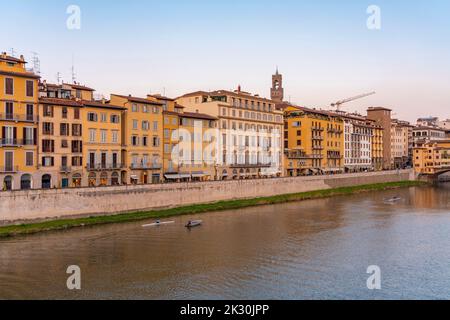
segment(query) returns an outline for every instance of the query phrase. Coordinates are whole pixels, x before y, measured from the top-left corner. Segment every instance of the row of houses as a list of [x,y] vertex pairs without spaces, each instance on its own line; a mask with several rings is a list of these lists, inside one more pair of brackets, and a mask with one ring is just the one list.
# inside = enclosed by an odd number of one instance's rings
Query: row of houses
[[424,125],[416,128],[406,122],[391,119],[391,110],[379,107],[369,108],[366,116],[307,108],[283,101],[282,75],[277,72],[272,77],[271,99],[240,90],[240,86],[235,90],[199,91],[188,93],[176,98],[170,98],[155,94],[139,97],[121,94],[111,94],[108,100],[94,98],[95,89],[76,83],[50,84],[28,69],[25,59],[13,57],[3,53],[0,57],[0,180],[5,190],[62,188],[216,180],[260,178],[392,169],[411,165],[414,145],[436,133],[423,130]]

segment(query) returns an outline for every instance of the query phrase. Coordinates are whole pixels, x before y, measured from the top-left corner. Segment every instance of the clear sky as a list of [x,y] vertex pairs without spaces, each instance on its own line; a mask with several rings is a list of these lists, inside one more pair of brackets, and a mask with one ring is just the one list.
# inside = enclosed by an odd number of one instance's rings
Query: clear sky
[[[450,0],[345,0],[293,1],[241,0],[109,0],[42,0],[38,1],[14,0],[0,0],[0,51],[9,51],[13,47],[17,55],[24,54],[30,62],[32,50],[40,55],[42,78],[55,83],[58,71],[66,82],[71,80],[72,56],[74,58],[77,81],[97,89],[98,93],[129,93],[142,96],[148,93],[163,93],[173,97],[196,90],[235,89],[239,83],[243,90],[270,96],[271,75],[277,65],[284,76],[285,98],[302,105],[313,107],[326,107],[333,101],[376,90],[377,95],[347,105],[346,110],[363,112],[369,106],[384,106],[393,108],[399,118],[414,121],[417,117],[433,115],[450,119]],[[69,5],[78,5],[81,10],[81,30],[69,30],[66,26],[67,15],[66,10]],[[381,10],[381,30],[368,30],[366,22],[369,16],[366,11],[369,5],[378,5]]]

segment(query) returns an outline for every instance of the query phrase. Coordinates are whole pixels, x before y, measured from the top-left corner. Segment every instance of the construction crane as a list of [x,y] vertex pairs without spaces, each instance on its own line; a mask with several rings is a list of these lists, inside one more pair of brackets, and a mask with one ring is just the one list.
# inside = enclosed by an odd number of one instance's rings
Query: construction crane
[[372,92],[368,93],[345,99],[331,104],[331,107],[336,108],[338,112],[339,111],[340,111],[341,106],[344,104],[370,96],[376,94],[376,92]]

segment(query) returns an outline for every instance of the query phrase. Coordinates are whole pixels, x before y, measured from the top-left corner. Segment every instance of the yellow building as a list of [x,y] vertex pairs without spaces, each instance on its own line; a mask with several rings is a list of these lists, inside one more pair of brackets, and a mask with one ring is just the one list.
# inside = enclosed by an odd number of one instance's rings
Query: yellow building
[[83,174],[83,162],[82,111],[83,105],[81,102],[70,99],[52,98],[46,98],[41,96],[39,103],[39,117],[40,121],[39,130],[39,170],[42,175],[42,188],[63,188],[81,186],[81,178]]
[[[122,152],[123,137],[122,130],[126,108],[120,105],[117,105],[103,101],[82,101],[83,106],[82,111],[82,116],[83,160],[85,164],[85,168],[81,180],[81,185],[90,187],[126,184],[128,172],[124,165],[124,155]],[[79,185],[79,175],[72,177],[72,185],[76,186]]]
[[287,105],[279,105],[278,107],[284,110],[284,124],[285,176],[294,176],[343,172],[343,167],[344,141],[343,132],[344,122],[340,116],[324,111],[305,108]]
[[26,70],[26,62],[23,56],[17,58],[9,56],[4,52],[0,56],[0,125],[1,129],[0,144],[0,180],[2,184],[2,190],[11,190],[41,188],[41,177],[37,174],[38,156],[37,148],[38,102],[38,82],[39,76]]
[[239,87],[236,91],[219,90],[211,92],[199,91],[186,94],[176,99],[177,102],[185,107],[185,112],[202,113],[218,119],[218,130],[216,130],[217,148],[216,163],[217,179],[239,179],[280,176],[284,173],[282,160],[283,148],[282,132],[283,128],[283,112],[276,109],[276,102],[244,91]]
[[374,121],[368,120],[369,121],[370,121],[373,127],[372,148],[372,164],[373,168],[375,171],[379,171],[383,170],[383,137],[384,131],[383,127],[379,125]]
[[178,156],[174,160],[173,157],[172,152],[174,148],[178,143],[177,139],[179,130],[179,114],[183,112],[183,107],[176,104],[175,100],[170,98],[159,95],[147,95],[147,100],[158,102],[162,104],[163,114],[163,145],[162,143],[163,151],[163,169],[164,175],[171,174],[178,174],[179,170],[178,165]]
[[442,140],[438,141],[433,141],[427,142],[421,145],[414,148],[413,153],[414,168],[416,173],[420,174],[429,175],[433,175],[442,173],[450,171],[450,140]]
[[163,139],[164,177],[166,181],[202,181],[215,180],[216,174],[215,159],[207,159],[206,154],[197,150],[207,150],[208,147],[215,144],[215,132],[218,119],[209,115],[200,113],[184,112],[185,107],[181,106],[172,99],[158,95],[148,95],[148,99],[163,103],[164,129]]
[[127,170],[123,180],[128,184],[141,184],[158,183],[162,181],[163,171],[163,152],[162,148],[163,126],[163,103],[147,99],[130,96],[112,94],[110,104],[121,106],[126,109],[122,125],[122,138],[123,142],[122,157],[125,163]]

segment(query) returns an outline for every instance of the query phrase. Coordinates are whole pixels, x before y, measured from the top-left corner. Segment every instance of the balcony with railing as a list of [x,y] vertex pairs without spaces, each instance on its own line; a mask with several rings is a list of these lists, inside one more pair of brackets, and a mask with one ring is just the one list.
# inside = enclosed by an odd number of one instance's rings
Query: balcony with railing
[[97,163],[89,163],[86,165],[86,169],[89,171],[95,171],[112,170],[116,170],[125,168],[125,165],[121,163]]
[[309,159],[310,157],[310,156],[306,154],[306,152],[299,150],[289,150],[285,152],[287,158],[290,159]]
[[160,163],[133,163],[130,165],[130,169],[133,170],[158,170],[162,168],[162,164]]
[[15,173],[19,171],[19,167],[18,166],[14,166],[10,165],[12,166],[0,166],[0,173]]
[[37,115],[23,114],[16,114],[4,113],[0,113],[0,120],[6,121],[23,122],[38,122],[38,117]]
[[0,139],[0,146],[3,147],[5,146],[9,147],[28,146],[32,146],[36,145],[36,142],[34,140],[22,139],[13,139],[7,138],[5,139]]
[[260,163],[262,162],[252,163],[247,162],[245,163],[240,164],[238,163],[230,164],[230,168],[268,168],[272,166],[271,163]]

